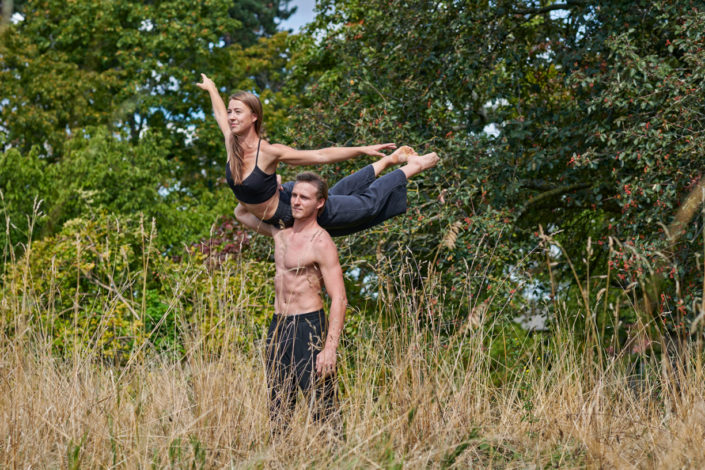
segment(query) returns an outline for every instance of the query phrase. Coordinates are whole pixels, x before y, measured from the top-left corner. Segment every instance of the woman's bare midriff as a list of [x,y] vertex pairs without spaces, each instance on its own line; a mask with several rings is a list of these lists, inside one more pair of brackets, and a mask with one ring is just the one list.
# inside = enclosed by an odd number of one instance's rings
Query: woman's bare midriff
[[266,220],[271,218],[275,215],[276,211],[279,201],[279,189],[268,201],[260,203],[254,204],[241,203],[247,210],[249,212],[257,217],[262,220]]

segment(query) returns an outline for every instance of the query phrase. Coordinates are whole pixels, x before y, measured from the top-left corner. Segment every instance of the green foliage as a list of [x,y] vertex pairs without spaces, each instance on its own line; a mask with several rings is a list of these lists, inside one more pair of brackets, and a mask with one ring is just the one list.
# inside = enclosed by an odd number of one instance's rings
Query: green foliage
[[[1,108],[3,121],[12,123],[8,130],[10,141],[24,148],[40,142],[50,156],[60,156],[66,135],[89,125],[108,124],[126,128],[134,141],[146,127],[169,132],[174,140],[184,140],[179,135],[193,110],[193,89],[182,85],[193,81],[197,71],[207,67],[225,66],[228,59],[222,47],[214,47],[221,36],[238,29],[239,23],[227,16],[228,0],[210,0],[194,8],[193,3],[180,0],[150,3],[126,0],[117,2],[36,0],[27,2],[22,9],[24,19],[4,32],[2,44],[2,95],[10,101]],[[167,122],[181,124],[167,127]]]
[[81,452],[84,445],[88,436],[84,434],[79,443],[74,443],[73,439],[70,440],[67,446],[66,456],[67,458],[67,468],[70,470],[80,470],[81,466]]
[[289,4],[290,0],[276,0],[265,3],[260,1],[252,0],[233,0],[231,6],[228,11],[231,17],[242,23],[243,27],[237,30],[234,35],[223,38],[228,42],[234,42],[246,46],[250,46],[254,44],[258,38],[274,35],[277,31],[277,18],[279,21],[288,19],[295,11],[297,7],[289,8]]
[[[267,130],[275,140],[284,132],[288,109],[297,99],[281,92],[288,73],[288,34],[274,34],[275,19],[289,16],[288,2],[234,2],[230,0],[211,0],[197,4],[180,0],[154,2],[79,0],[72,1],[32,0],[15,4],[22,14],[22,20],[3,29],[0,44],[0,120],[0,141],[3,149],[18,153],[3,155],[3,174],[0,181],[5,197],[4,212],[14,225],[6,247],[28,239],[26,216],[32,213],[34,199],[44,201],[32,237],[57,234],[65,221],[103,211],[127,215],[140,211],[159,222],[161,242],[171,251],[180,251],[184,245],[206,236],[216,217],[231,212],[235,202],[223,179],[224,152],[221,135],[211,116],[209,97],[195,86],[201,71],[215,77],[224,90],[247,89],[259,92],[267,107]],[[20,155],[27,160],[19,171]]]
[[[640,18],[616,16],[626,30],[605,39],[603,54],[574,74],[571,85],[586,94],[586,150],[570,160],[576,170],[605,188],[597,196],[614,214],[609,225],[610,233],[623,242],[611,254],[610,266],[614,269],[613,279],[621,286],[638,285],[645,294],[638,302],[654,316],[640,320],[664,325],[673,333],[684,334],[689,322],[701,311],[696,299],[702,295],[701,280],[702,220],[693,214],[681,221],[684,231],[682,235],[671,225],[669,234],[664,229],[676,219],[675,214],[693,203],[702,204],[702,196],[696,193],[694,201],[686,198],[703,176],[698,161],[703,147],[700,116],[704,107],[702,78],[704,13],[689,2],[662,2],[649,7],[649,15]],[[609,24],[613,18],[605,16],[603,20]]]
[[19,243],[28,241],[31,237],[30,228],[41,229],[45,219],[37,216],[39,211],[46,207],[51,179],[47,175],[47,163],[39,157],[37,149],[33,149],[24,155],[16,149],[10,149],[0,155],[0,196],[1,218],[3,225],[3,229],[0,233],[0,244],[5,255]]
[[[0,189],[3,195],[2,210],[3,220],[9,224],[0,237],[5,253],[40,235],[50,235],[59,231],[66,221],[80,217],[90,217],[103,213],[130,215],[142,212],[148,221],[154,218],[160,229],[160,245],[171,251],[179,252],[185,244],[206,235],[218,216],[232,211],[233,201],[230,191],[223,188],[216,193],[202,189],[187,191],[173,178],[167,158],[170,151],[169,141],[155,132],[146,132],[136,145],[101,127],[80,132],[66,143],[66,154],[62,160],[52,165],[40,157],[36,148],[24,155],[18,149],[11,149],[0,156]],[[30,233],[29,220],[34,221]]]
[[201,338],[206,348],[219,352],[234,341],[244,345],[252,342],[252,335],[261,334],[272,312],[270,305],[273,299],[272,267],[270,263],[249,262],[232,256],[228,259],[221,259],[218,268],[211,265],[209,257],[196,250],[193,255],[177,261],[163,255],[155,229],[147,225],[143,216],[119,217],[98,214],[94,219],[73,219],[66,223],[59,234],[35,242],[17,262],[7,264],[2,280],[2,297],[12,300],[2,306],[2,323],[10,336],[16,333],[16,321],[30,307],[32,325],[49,341],[57,354],[66,355],[76,351],[89,352],[104,360],[119,363],[143,350],[161,352],[182,352],[189,337]]
[[[10,266],[3,283],[5,294],[18,298],[29,293],[50,293],[40,316],[36,319],[51,338],[57,352],[65,353],[87,346],[95,346],[105,358],[116,359],[130,351],[142,328],[142,319],[133,306],[140,274],[154,274],[154,268],[141,266],[142,241],[149,236],[149,228],[133,220],[123,220],[106,217],[99,222],[75,218],[56,236],[35,242],[24,256],[29,258]],[[30,287],[25,280],[28,273],[33,281]],[[116,296],[115,301],[109,301],[109,294]],[[12,324],[11,317],[6,324]]]
[[[700,157],[703,141],[705,15],[699,2],[662,0],[539,3],[532,1],[462,2],[323,0],[317,6],[318,18],[304,35],[273,34],[274,19],[289,15],[288,2],[238,2],[214,0],[194,4],[180,0],[155,2],[31,0],[19,3],[25,19],[1,32],[0,71],[3,215],[11,222],[2,239],[5,252],[32,237],[27,217],[42,200],[33,235],[56,236],[68,220],[99,220],[109,214],[122,218],[141,212],[159,227],[156,245],[169,256],[202,256],[211,269],[212,252],[186,253],[196,240],[228,257],[241,251],[225,238],[245,239],[233,229],[224,230],[222,216],[231,213],[235,201],[224,183],[222,135],[212,118],[207,95],[193,85],[201,71],[214,78],[224,96],[237,89],[255,90],[265,103],[265,123],[268,139],[304,148],[392,141],[441,154],[440,167],[413,178],[408,187],[409,211],[382,226],[340,241],[353,304],[375,302],[397,274],[433,308],[433,295],[454,306],[438,314],[452,326],[482,306],[505,318],[532,309],[555,310],[549,291],[571,305],[585,304],[584,291],[600,275],[620,294],[604,294],[622,308],[626,298],[647,298],[621,310],[628,322],[645,321],[636,311],[678,312],[670,321],[684,328],[695,317],[701,296],[702,221],[689,217],[683,235],[669,240],[663,229],[701,178]],[[159,298],[162,287],[152,286],[144,296],[155,329],[166,311]],[[358,160],[317,169],[332,182],[362,165]],[[247,256],[269,259],[269,242],[256,238],[247,245]],[[622,328],[604,313],[599,328]],[[208,296],[197,289],[190,293],[201,303]],[[571,324],[589,328],[587,319],[574,318]],[[209,319],[203,328],[214,328],[219,320]],[[285,180],[296,170],[282,169]]]
[[[146,128],[161,134],[170,150],[171,169],[187,187],[212,185],[202,177],[212,177],[215,165],[221,177],[224,158],[221,136],[216,138],[217,126],[213,123],[207,96],[195,86],[201,71],[215,76],[226,90],[255,87],[275,110],[277,100],[285,107],[290,100],[273,98],[282,81],[287,59],[286,33],[267,39],[274,32],[274,20],[290,15],[286,2],[265,3],[256,1],[234,3],[230,0],[210,0],[197,5],[183,0],[152,2],[83,0],[79,1],[31,0],[22,5],[23,19],[2,32],[0,44],[0,114],[3,124],[4,144],[27,152],[35,144],[51,163],[62,159],[69,151],[64,143],[91,126],[105,126],[118,130],[136,146]],[[271,116],[272,130],[278,118]]]
[[[313,146],[384,141],[413,145],[420,153],[435,149],[441,156],[440,167],[411,182],[409,221],[398,218],[383,231],[385,252],[402,253],[393,246],[413,246],[415,256],[440,264],[447,286],[458,282],[453,270],[463,270],[462,260],[483,266],[494,285],[527,267],[541,295],[551,289],[543,251],[533,258],[541,226],[564,245],[563,256],[552,258],[554,277],[569,283],[573,267],[580,278],[587,274],[586,263],[568,264],[567,258],[579,260],[590,236],[593,243],[591,274],[604,274],[607,269],[609,235],[618,238],[636,250],[629,266],[635,266],[637,257],[646,257],[655,269],[664,269],[658,251],[676,248],[667,264],[675,263],[694,300],[699,295],[696,253],[702,253],[701,222],[693,223],[677,247],[669,247],[662,229],[700,178],[703,95],[703,12],[699,3],[664,0],[657,2],[570,2],[539,5],[534,2],[458,2],[446,7],[430,2],[324,0],[319,6],[317,20],[296,44],[293,77],[307,89],[296,117],[297,142]],[[360,236],[354,250],[371,255],[375,245]],[[439,242],[455,229],[453,250],[441,249]],[[342,164],[326,173],[333,179],[351,167]],[[623,287],[640,276],[625,272]],[[515,285],[499,295],[507,300]]]
[[50,215],[51,223],[59,226],[66,220],[78,217],[96,210],[104,210],[110,213],[133,214],[142,211],[153,214],[160,201],[159,190],[163,181],[168,184],[166,155],[169,153],[168,142],[150,133],[135,146],[101,128],[95,128],[82,133],[66,143],[66,153],[62,161],[52,167],[52,176],[54,193],[50,203]]

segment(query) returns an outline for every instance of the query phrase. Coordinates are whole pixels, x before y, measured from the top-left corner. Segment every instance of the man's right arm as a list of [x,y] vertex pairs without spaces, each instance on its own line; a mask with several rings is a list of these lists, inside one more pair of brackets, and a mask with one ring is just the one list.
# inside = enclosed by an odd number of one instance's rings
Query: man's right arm
[[264,222],[248,211],[242,204],[238,204],[235,210],[235,216],[237,220],[245,226],[263,235],[273,237],[275,233],[278,229],[271,225]]

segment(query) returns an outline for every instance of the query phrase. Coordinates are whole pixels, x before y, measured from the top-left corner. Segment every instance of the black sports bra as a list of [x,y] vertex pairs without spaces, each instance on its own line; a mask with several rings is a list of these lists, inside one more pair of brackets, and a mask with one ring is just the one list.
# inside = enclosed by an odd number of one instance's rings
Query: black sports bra
[[276,193],[277,189],[276,172],[272,174],[267,174],[258,167],[258,161],[261,139],[259,139],[255,165],[251,173],[241,183],[236,185],[233,181],[229,163],[226,163],[226,179],[230,187],[238,200],[248,204],[256,204],[266,202]]

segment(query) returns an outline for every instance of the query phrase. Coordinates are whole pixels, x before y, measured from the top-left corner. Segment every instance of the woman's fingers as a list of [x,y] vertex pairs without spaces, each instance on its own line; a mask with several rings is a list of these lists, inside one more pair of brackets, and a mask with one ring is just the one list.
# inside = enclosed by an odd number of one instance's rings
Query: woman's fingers
[[206,89],[212,85],[214,85],[214,82],[205,75],[207,74],[201,73],[202,82],[196,84],[199,88]]

